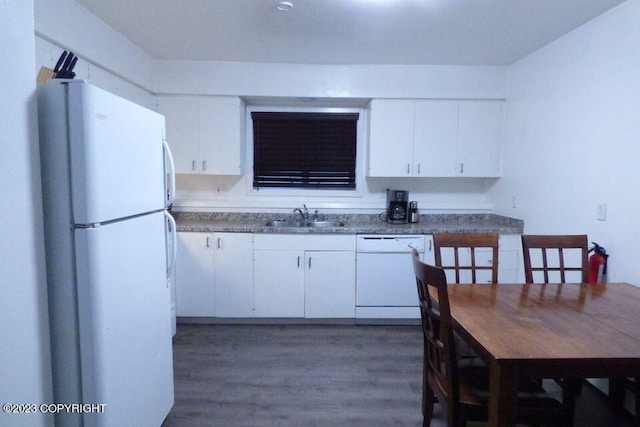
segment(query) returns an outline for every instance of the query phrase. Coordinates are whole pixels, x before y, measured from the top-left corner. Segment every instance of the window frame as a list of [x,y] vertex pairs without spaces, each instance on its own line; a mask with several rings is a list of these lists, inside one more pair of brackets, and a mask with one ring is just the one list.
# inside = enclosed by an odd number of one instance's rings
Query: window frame
[[[290,196],[319,197],[323,198],[328,197],[334,198],[341,197],[361,197],[360,189],[365,188],[364,175],[365,166],[364,162],[365,158],[366,140],[366,109],[353,107],[283,107],[261,106],[246,106],[246,154],[245,158],[246,186],[247,195],[258,197]],[[320,189],[272,187],[253,188],[253,181],[254,177],[253,168],[254,150],[253,121],[251,115],[254,112],[311,113],[359,113],[356,129],[356,154],[355,163],[356,185],[355,189]]]

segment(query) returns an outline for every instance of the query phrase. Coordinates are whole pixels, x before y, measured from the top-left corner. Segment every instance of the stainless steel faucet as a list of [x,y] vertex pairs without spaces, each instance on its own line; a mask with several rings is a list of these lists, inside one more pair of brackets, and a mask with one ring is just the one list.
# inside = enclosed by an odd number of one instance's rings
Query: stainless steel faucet
[[304,205],[303,203],[303,209],[298,208],[294,209],[293,213],[298,212],[299,212],[301,216],[304,221],[308,221],[309,219],[309,215],[308,210],[305,203]]

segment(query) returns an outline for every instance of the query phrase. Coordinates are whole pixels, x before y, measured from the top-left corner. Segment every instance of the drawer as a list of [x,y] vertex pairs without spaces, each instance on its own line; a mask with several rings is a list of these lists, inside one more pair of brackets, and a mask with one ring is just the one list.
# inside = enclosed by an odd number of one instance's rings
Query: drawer
[[356,240],[355,235],[328,235],[312,234],[308,235],[292,234],[268,234],[256,233],[254,236],[254,250],[316,250],[339,251],[354,251],[356,248]]

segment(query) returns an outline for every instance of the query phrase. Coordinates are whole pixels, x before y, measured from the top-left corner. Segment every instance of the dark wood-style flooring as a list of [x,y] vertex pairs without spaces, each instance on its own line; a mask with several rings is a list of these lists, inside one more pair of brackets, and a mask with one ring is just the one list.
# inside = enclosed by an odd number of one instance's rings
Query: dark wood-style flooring
[[[175,404],[163,427],[205,426],[224,427],[261,426],[324,426],[330,427],[420,426],[422,418],[420,404],[421,394],[422,344],[420,326],[286,325],[199,325],[179,324],[174,340]],[[578,400],[575,425],[587,427],[623,427],[633,425],[629,415],[612,412],[601,393],[587,384]],[[436,404],[432,427],[445,426],[440,408]]]

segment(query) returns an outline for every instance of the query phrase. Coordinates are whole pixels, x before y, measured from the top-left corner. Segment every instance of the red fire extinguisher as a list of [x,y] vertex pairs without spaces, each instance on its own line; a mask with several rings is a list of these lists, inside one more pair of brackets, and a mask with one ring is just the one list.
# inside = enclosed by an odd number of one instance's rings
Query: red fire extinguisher
[[593,253],[589,258],[588,283],[597,283],[604,282],[604,277],[606,274],[607,263],[608,255],[603,247],[592,241],[593,247],[588,251]]

